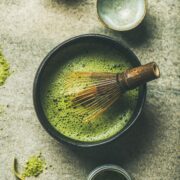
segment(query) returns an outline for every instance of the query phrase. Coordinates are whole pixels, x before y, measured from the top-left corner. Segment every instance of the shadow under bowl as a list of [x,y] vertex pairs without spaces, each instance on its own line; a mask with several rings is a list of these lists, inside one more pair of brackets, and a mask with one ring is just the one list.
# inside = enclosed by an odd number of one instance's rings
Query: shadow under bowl
[[40,122],[46,131],[54,138],[59,141],[70,145],[74,145],[80,147],[90,147],[102,145],[112,141],[119,137],[131,127],[138,118],[142,110],[145,101],[146,95],[146,84],[139,87],[138,91],[138,97],[136,105],[133,113],[129,120],[123,129],[113,136],[107,139],[95,142],[84,142],[72,139],[64,135],[55,129],[51,124],[45,114],[41,100],[41,96],[42,88],[47,77],[51,71],[56,69],[60,66],[62,66],[75,56],[83,54],[91,50],[94,51],[98,51],[99,47],[104,50],[110,48],[116,49],[119,52],[126,58],[133,67],[140,66],[140,62],[134,53],[128,48],[123,45],[119,42],[112,38],[107,36],[96,34],[88,34],[86,35],[81,35],[70,39],[60,44],[51,51],[48,54],[44,59],[40,65],[38,69],[34,80],[33,95],[34,106],[38,117]]

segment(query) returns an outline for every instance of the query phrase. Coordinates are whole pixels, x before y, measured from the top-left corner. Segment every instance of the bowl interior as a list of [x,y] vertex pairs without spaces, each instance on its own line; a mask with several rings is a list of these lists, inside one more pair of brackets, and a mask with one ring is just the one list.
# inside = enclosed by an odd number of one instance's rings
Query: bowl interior
[[118,133],[112,137],[108,139],[96,142],[83,142],[69,138],[65,136],[56,130],[49,122],[47,117],[44,112],[41,100],[41,98],[44,85],[48,77],[60,67],[67,63],[71,59],[76,56],[87,53],[97,51],[102,51],[102,49],[108,51],[109,48],[118,50],[120,52],[121,56],[131,63],[131,65],[135,67],[140,65],[140,63],[135,55],[128,49],[123,46],[119,43],[107,37],[99,35],[100,36],[94,35],[86,35],[78,37],[69,40],[58,46],[49,53],[40,66],[37,72],[36,77],[34,83],[34,103],[37,114],[41,123],[48,132],[55,138],[59,141],[79,146],[83,146],[87,147],[90,146],[94,146],[106,143],[114,139],[120,135],[125,131],[132,125],[139,115],[141,111],[145,98],[146,85],[139,87],[139,93],[136,107],[134,109],[133,115],[124,128]]
[[129,30],[135,27],[141,22],[145,15],[146,11],[146,9],[145,0],[110,0],[112,1],[106,0],[98,0],[97,3],[97,11],[100,18],[109,28],[120,31]]
[[112,180],[114,179],[119,180],[117,179],[126,180],[131,180],[131,178],[129,174],[122,168],[119,166],[110,164],[106,164],[108,165],[105,165],[98,167],[92,171],[89,175],[87,179],[90,180],[106,180],[104,179]]

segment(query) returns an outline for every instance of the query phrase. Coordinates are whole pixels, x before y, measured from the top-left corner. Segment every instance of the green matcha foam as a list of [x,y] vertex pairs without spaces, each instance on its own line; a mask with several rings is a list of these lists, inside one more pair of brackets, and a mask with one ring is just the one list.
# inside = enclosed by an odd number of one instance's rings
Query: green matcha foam
[[70,72],[82,71],[87,72],[111,72],[118,73],[122,72],[128,68],[132,67],[132,65],[122,57],[120,60],[120,56],[117,51],[113,52],[113,50],[111,53],[107,52],[99,53],[87,53],[73,58],[69,61],[63,65],[59,65],[59,66],[46,80],[46,82],[43,88],[43,92],[41,96],[43,109],[49,121],[59,132],[68,137],[77,140],[85,142],[94,142],[104,140],[109,138],[113,136],[122,130],[128,122],[134,111],[137,102],[138,94],[138,89],[135,89],[126,93],[114,104],[110,107],[108,111],[94,120],[88,123],[83,123],[82,120],[83,117],[79,116],[71,106],[67,96],[64,96],[67,90],[65,84],[66,78]]

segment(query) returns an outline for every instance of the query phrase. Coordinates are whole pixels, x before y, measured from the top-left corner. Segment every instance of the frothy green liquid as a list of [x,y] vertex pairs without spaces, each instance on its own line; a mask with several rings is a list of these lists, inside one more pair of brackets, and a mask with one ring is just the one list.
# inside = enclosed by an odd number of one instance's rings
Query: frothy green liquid
[[118,73],[122,72],[128,68],[132,67],[129,62],[122,58],[115,52],[111,54],[105,52],[103,53],[87,53],[73,58],[66,63],[59,65],[48,78],[47,78],[42,91],[43,91],[41,99],[44,112],[47,117],[49,121],[59,132],[72,139],[73,139],[85,142],[95,142],[107,139],[113,136],[122,130],[128,122],[133,113],[135,107],[137,102],[138,93],[138,89],[135,89],[126,93],[120,97],[118,101],[114,104],[104,113],[98,117],[94,120],[87,123],[82,123],[82,117],[77,114],[73,108],[70,108],[70,102],[68,101],[68,97],[64,95],[67,91],[65,84],[66,83],[66,79],[70,72],[75,72],[79,71],[86,72],[111,72]]

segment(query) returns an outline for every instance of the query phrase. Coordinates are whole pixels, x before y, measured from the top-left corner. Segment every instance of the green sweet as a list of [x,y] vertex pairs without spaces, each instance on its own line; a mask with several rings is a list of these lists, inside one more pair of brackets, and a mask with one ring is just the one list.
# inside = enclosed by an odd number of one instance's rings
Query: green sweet
[[[69,61],[63,65],[56,66],[56,70],[51,73],[46,80],[42,89],[42,94],[41,96],[43,109],[49,121],[59,132],[72,139],[73,139],[85,142],[95,142],[107,139],[113,136],[122,130],[128,122],[134,111],[137,102],[138,94],[138,89],[131,90],[123,95],[109,110],[98,117],[94,120],[88,123],[83,123],[81,118],[84,118],[76,113],[76,109],[71,108],[71,104],[67,96],[63,95],[67,93],[66,81],[67,77],[70,72],[82,71],[87,72],[109,72],[118,73],[122,72],[128,68],[133,66],[128,62],[124,56],[120,60],[120,55],[112,50],[111,53],[106,52],[100,53],[87,53],[73,58]],[[72,86],[73,88],[73,81]]]

